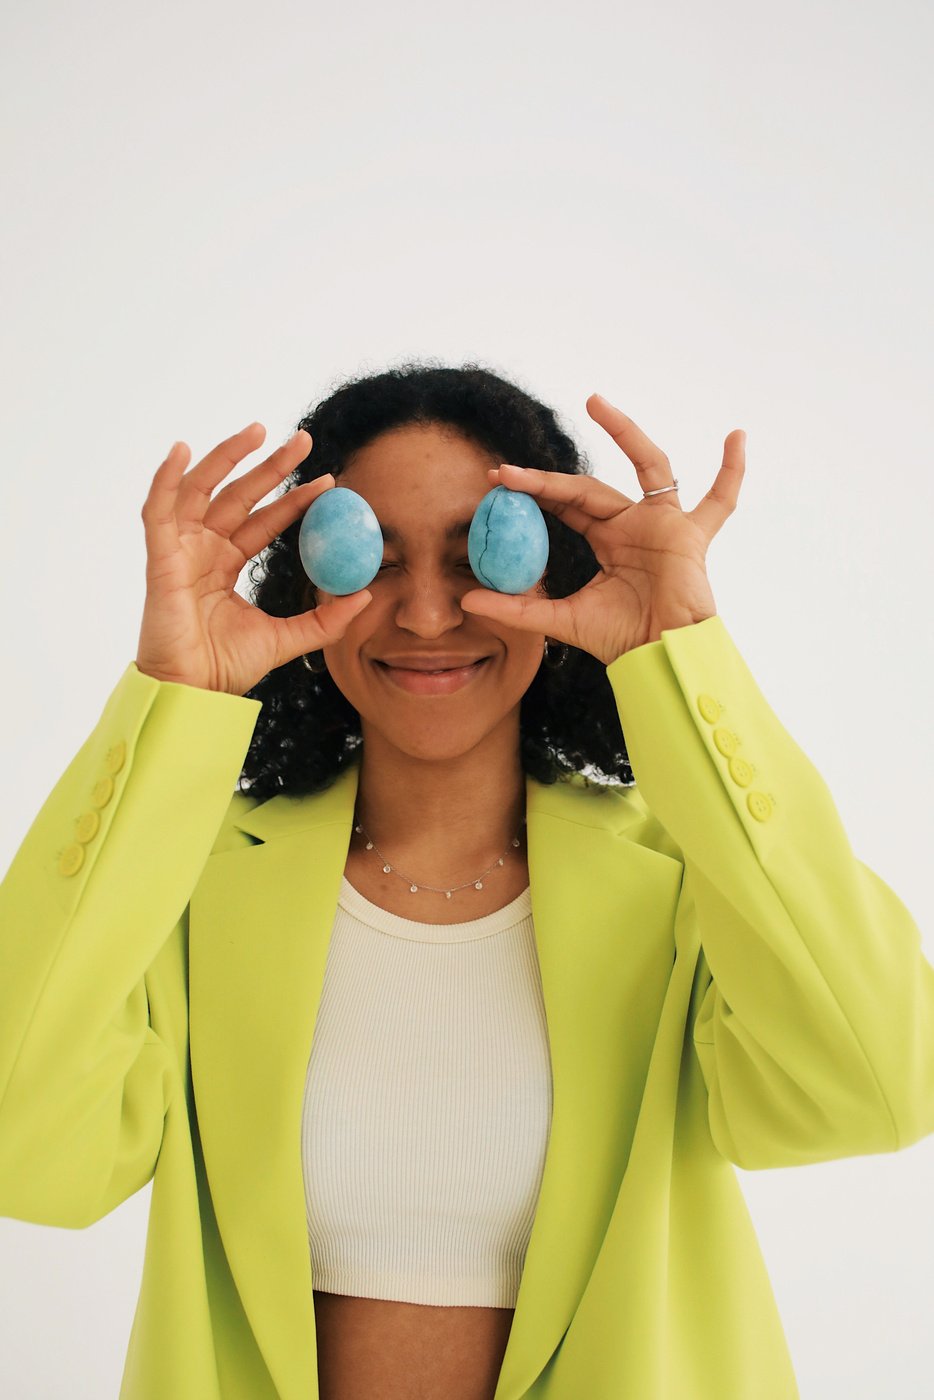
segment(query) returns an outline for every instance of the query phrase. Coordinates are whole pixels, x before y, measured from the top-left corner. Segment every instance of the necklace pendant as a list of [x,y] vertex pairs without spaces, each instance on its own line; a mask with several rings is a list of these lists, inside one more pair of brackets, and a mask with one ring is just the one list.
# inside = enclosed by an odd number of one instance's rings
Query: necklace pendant
[[449,899],[452,897],[452,890],[451,892],[450,890],[446,892],[446,898]]
[[373,849],[373,843],[369,841],[367,841],[366,845],[366,849],[369,850]]
[[413,883],[410,887],[410,892],[417,892],[418,887],[414,884]]
[[384,873],[389,873],[391,869],[391,865],[385,864],[383,868]]
[[501,867],[504,863],[504,859],[505,858],[501,857],[498,862],[498,863]]
[[477,890],[481,890],[483,888],[482,881],[478,881],[475,883],[475,887]]

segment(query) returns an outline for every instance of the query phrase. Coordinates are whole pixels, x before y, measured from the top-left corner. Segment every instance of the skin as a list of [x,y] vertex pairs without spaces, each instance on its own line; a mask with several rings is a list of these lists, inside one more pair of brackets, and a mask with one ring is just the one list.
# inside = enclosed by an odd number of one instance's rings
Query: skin
[[[349,461],[340,481],[366,497],[380,521],[401,533],[371,587],[340,599],[306,590],[306,611],[284,619],[268,615],[235,592],[243,566],[336,482],[327,474],[253,509],[309,452],[310,436],[300,430],[259,465],[212,493],[266,433],[256,422],[216,446],[188,473],[188,444],[175,442],[154,477],[142,511],[147,550],[147,591],[137,656],[138,670],[156,679],[243,696],[272,669],[319,648],[337,684],[359,712],[364,740],[356,815],[385,855],[420,884],[449,886],[474,879],[506,849],[508,858],[483,884],[452,896],[418,891],[419,917],[434,923],[481,916],[510,902],[528,882],[527,850],[509,845],[523,814],[525,781],[518,758],[520,701],[539,666],[546,636],[588,651],[606,665],[633,648],[658,641],[665,630],[697,623],[717,613],[705,569],[706,547],[736,506],[745,467],[745,434],[735,429],[725,439],[722,464],[710,489],[692,512],[683,512],[676,489],[644,499],[643,495],[673,483],[670,460],[625,413],[595,394],[586,409],[630,460],[638,479],[638,500],[593,477],[496,464],[474,444],[438,425],[402,428],[383,435]],[[320,1400],[492,1400],[512,1323],[513,1309],[432,1306],[315,1292]],[[540,584],[515,597],[478,587],[466,561],[465,541],[445,542],[445,525],[470,518],[483,495],[499,483],[526,492],[587,539],[600,566],[594,578],[568,599],[549,599]],[[442,650],[492,656],[483,673],[452,695],[416,696],[395,689],[373,666],[373,657]],[[360,842],[348,852],[347,877],[365,896],[386,909],[412,916],[405,883],[382,869]]]
[[[518,757],[519,703],[540,664],[546,635],[586,650],[607,665],[630,649],[659,640],[663,630],[689,625],[717,614],[705,564],[708,544],[735,508],[745,468],[745,433],[734,429],[725,440],[722,465],[710,490],[692,512],[682,510],[677,489],[637,500],[593,477],[496,464],[479,447],[441,425],[418,425],[387,432],[356,454],[339,479],[367,499],[381,523],[400,531],[400,544],[384,550],[384,568],[363,593],[370,597],[338,641],[321,649],[333,680],[360,713],[364,746],[358,794],[358,818],[393,865],[413,857],[425,863],[409,866],[417,883],[452,884],[477,869],[476,856],[494,857],[509,841],[522,814],[524,782]],[[466,558],[466,542],[444,542],[446,525],[470,518],[483,495],[496,483],[527,492],[589,541],[600,567],[593,579],[567,599],[549,599],[540,583],[515,597],[477,586]],[[374,664],[375,658],[441,650],[493,656],[478,679],[451,696],[415,696],[396,690]],[[587,408],[636,468],[641,494],[672,485],[673,475],[668,458],[627,415],[598,395],[590,395]],[[335,597],[320,589],[317,602],[335,603]]]
[[735,509],[745,470],[745,432],[735,429],[726,436],[721,467],[710,489],[691,513],[682,510],[677,489],[647,498],[642,494],[672,487],[674,477],[668,457],[627,415],[596,393],[587,400],[587,410],[626,455],[637,474],[639,500],[593,477],[540,471],[506,463],[490,474],[490,482],[531,493],[543,510],[549,510],[588,539],[600,567],[594,578],[569,598],[551,600],[509,596],[482,589],[462,600],[469,612],[524,628],[548,627],[549,635],[590,652],[606,665],[633,648],[659,640],[663,631],[690,625],[717,614],[706,570],[706,553],[712,539]]
[[[373,599],[353,620],[340,640],[322,649],[332,679],[360,713],[363,742],[356,814],[387,859],[420,882],[440,886],[468,882],[499,857],[519,828],[525,805],[525,781],[519,758],[519,705],[541,662],[546,635],[464,614],[459,602],[477,583],[467,560],[466,538],[445,540],[446,526],[470,519],[489,486],[490,456],[462,437],[438,426],[411,426],[384,434],[358,453],[339,480],[368,500],[381,524],[400,531],[400,542],[384,547],[384,569],[368,586]],[[489,1400],[494,1392],[512,1321],[513,1308],[423,1305],[314,1291],[321,1400],[359,1400],[370,1396],[456,1400]],[[508,903],[528,882],[525,842],[485,880],[482,893],[468,887],[451,897],[419,890],[417,912],[406,884],[395,875],[383,876],[381,864],[355,835],[345,871],[354,887],[381,907],[428,922],[450,922],[479,917]],[[380,656],[402,657],[416,651],[492,656],[481,675],[451,695],[418,696],[397,689],[372,663]],[[530,597],[545,596],[541,582],[527,592]],[[317,589],[319,603],[334,597]]]
[[[439,425],[418,425],[384,434],[357,454],[339,478],[368,501],[381,523],[400,531],[400,541],[383,552],[386,567],[368,587],[370,599],[337,641],[322,648],[331,677],[360,714],[363,740],[356,815],[387,859],[420,883],[443,886],[471,879],[506,848],[524,812],[525,781],[519,760],[519,703],[540,664],[546,636],[584,648],[607,665],[633,647],[659,640],[663,630],[699,622],[717,613],[705,568],[706,546],[735,506],[744,470],[745,434],[735,429],[726,439],[722,466],[709,492],[691,514],[683,512],[676,491],[637,500],[591,477],[522,469],[518,464],[497,464],[473,443]],[[358,1400],[378,1394],[389,1400],[492,1400],[512,1324],[513,1309],[427,1306],[314,1291],[321,1400]],[[466,557],[466,540],[444,541],[447,524],[470,519],[481,498],[496,483],[526,491],[589,540],[601,568],[595,578],[569,599],[549,600],[541,584],[514,597],[477,587]],[[381,872],[380,864],[355,836],[348,858],[347,875],[353,885],[380,906],[433,923],[480,916],[509,902],[529,880],[525,844],[484,882],[482,894],[468,887],[451,898],[419,891],[416,916],[403,880]],[[374,658],[440,650],[494,657],[478,678],[451,696],[415,696],[396,689],[374,666]],[[587,410],[628,457],[636,472],[641,493],[672,484],[668,457],[620,410],[593,394]],[[320,589],[317,603],[336,601]],[[307,606],[317,601],[309,584]]]
[[[466,538],[445,540],[447,525],[469,520],[489,487],[488,471],[494,460],[474,443],[432,424],[387,432],[359,452],[340,476],[340,483],[366,498],[381,524],[400,531],[400,543],[385,545],[382,570],[368,586],[373,600],[352,620],[341,639],[321,649],[332,679],[360,714],[363,743],[356,815],[387,859],[421,884],[451,886],[471,879],[497,858],[513,839],[524,815],[525,781],[519,757],[519,704],[541,664],[546,633],[465,614],[460,600],[477,586],[467,558]],[[489,655],[492,659],[469,685],[450,695],[411,695],[395,687],[374,664],[376,658],[442,651],[471,657]],[[472,889],[451,896],[455,918],[462,918]],[[540,581],[522,596],[545,597]],[[318,601],[332,601],[335,596],[318,589]],[[429,917],[420,892],[420,917]],[[475,917],[476,901],[469,901],[469,917]]]

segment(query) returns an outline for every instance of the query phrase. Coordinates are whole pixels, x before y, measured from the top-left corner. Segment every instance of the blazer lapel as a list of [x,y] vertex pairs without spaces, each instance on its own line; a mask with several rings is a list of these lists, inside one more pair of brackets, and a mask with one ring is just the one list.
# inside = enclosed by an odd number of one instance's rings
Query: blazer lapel
[[[303,1092],[339,890],[350,842],[359,768],[355,763],[326,792],[299,799],[276,796],[234,821],[245,844],[211,855],[191,900],[189,974],[192,1082],[205,1166],[218,1226],[238,1291],[282,1400],[317,1396],[313,1297],[300,1143]],[[563,783],[544,785],[528,778],[526,811],[532,910],[551,1054],[554,1110],[539,1199],[495,1400],[517,1400],[540,1374],[569,1326],[601,1246],[626,1164],[651,1043],[672,966],[671,924],[681,866],[620,836],[623,828],[639,818],[637,807]]]

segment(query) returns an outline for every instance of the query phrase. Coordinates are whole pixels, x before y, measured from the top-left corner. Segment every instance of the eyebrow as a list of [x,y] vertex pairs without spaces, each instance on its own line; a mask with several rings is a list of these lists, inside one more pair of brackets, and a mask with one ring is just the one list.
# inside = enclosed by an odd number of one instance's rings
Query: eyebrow
[[[471,518],[455,522],[448,526],[445,532],[445,539],[449,541],[461,539],[467,536],[472,523]],[[385,543],[399,545],[402,540],[401,532],[394,527],[380,522],[380,528]]]

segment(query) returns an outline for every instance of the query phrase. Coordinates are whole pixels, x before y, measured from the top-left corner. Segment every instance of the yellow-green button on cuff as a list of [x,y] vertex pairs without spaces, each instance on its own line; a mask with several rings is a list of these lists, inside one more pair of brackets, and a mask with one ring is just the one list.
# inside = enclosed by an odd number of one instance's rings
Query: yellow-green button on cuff
[[100,826],[100,816],[96,810],[88,810],[77,820],[75,830],[75,838],[77,842],[86,843],[93,839]]
[[72,843],[62,851],[59,861],[59,872],[65,876],[70,876],[76,873],[83,863],[85,856],[85,848],[77,843]]
[[703,719],[710,723],[714,723],[720,715],[721,707],[718,701],[713,697],[705,693],[698,696],[697,703],[699,711]]
[[112,777],[106,776],[98,780],[92,791],[90,800],[93,807],[101,809],[110,801],[114,791],[114,783]]
[[126,756],[126,743],[121,740],[116,743],[107,751],[104,764],[105,772],[110,775],[115,775],[120,771],[124,764]]
[[747,805],[752,817],[761,822],[768,820],[771,815],[773,805],[771,800],[767,794],[755,790],[747,795]]
[[731,731],[725,728],[717,728],[713,734],[713,740],[720,753],[727,757],[732,757],[735,753],[739,742],[737,736]]
[[731,758],[728,766],[731,777],[739,786],[744,787],[748,786],[752,779],[754,772],[752,765],[742,757],[735,756]]

